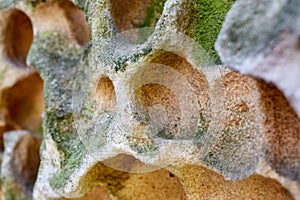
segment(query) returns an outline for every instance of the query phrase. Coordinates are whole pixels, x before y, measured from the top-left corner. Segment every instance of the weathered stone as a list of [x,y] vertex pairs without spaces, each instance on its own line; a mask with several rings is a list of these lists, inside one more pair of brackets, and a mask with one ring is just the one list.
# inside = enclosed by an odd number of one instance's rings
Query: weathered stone
[[296,0],[282,1],[263,0],[245,1],[240,0],[236,2],[228,13],[215,46],[222,61],[244,74],[252,75],[263,79],[267,82],[272,82],[282,91],[300,117],[300,108],[299,81],[300,71],[298,66],[300,62],[299,57],[300,11],[300,2]]
[[5,134],[4,139],[5,150],[3,154],[2,162],[1,167],[1,178],[2,182],[3,194],[4,199],[19,199],[21,200],[32,199],[32,191],[37,175],[40,160],[39,157],[40,139],[35,138],[31,133],[24,131],[13,131]]
[[281,187],[279,183],[272,179],[263,177],[255,174],[249,177],[242,180],[236,181],[232,181],[224,180],[224,178],[215,172],[211,171],[199,166],[188,166],[188,165],[178,170],[178,174],[179,178],[186,192],[187,199],[229,199],[270,199],[293,199],[287,191]]
[[[29,193],[26,197],[40,200],[47,199],[180,199],[297,199],[299,192],[299,158],[297,147],[299,139],[298,128],[300,121],[281,93],[273,86],[230,70],[225,66],[215,64],[219,60],[212,48],[226,12],[234,1],[151,0],[141,1],[78,0],[74,1],[85,13],[88,25],[82,12],[69,1],[59,0],[42,1],[16,1],[2,5],[0,32],[9,32],[17,38],[19,31],[27,33],[19,37],[19,42],[25,45],[21,48],[8,36],[1,38],[0,45],[4,69],[17,74],[28,72],[31,84],[40,75],[43,80],[37,88],[44,84],[44,109],[38,109],[38,115],[44,110],[43,125],[43,139],[40,152],[41,160],[37,179],[34,185],[33,194]],[[16,122],[21,125],[20,129],[34,129],[35,115],[27,122],[22,109],[17,106]],[[13,160],[17,154],[4,147],[4,158],[3,166]],[[15,13],[20,14],[22,19],[31,20],[32,24],[14,22],[8,26]],[[32,105],[43,101],[32,93],[24,98]],[[13,89],[10,101],[19,102],[18,89]],[[4,196],[10,187],[6,182],[3,186]],[[27,152],[33,139],[29,139],[24,148]],[[7,133],[7,138],[16,138],[19,134]],[[0,176],[11,178],[15,176],[5,172]],[[23,184],[19,180],[11,179],[14,184]],[[5,103],[2,110],[10,109]],[[267,173],[266,168],[277,172]],[[282,140],[282,134],[288,136]],[[32,180],[26,176],[25,181]]]

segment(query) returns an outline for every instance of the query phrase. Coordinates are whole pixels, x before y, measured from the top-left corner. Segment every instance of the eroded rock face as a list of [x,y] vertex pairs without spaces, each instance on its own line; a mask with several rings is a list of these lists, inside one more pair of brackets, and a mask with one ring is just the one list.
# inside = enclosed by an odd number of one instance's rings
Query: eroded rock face
[[[225,15],[233,1],[216,1],[169,0],[121,1],[115,0],[73,1],[83,12],[70,1],[62,0],[42,1],[17,1],[13,3],[0,4],[4,8],[0,15],[1,48],[3,79],[0,79],[1,115],[1,134],[4,138],[1,170],[3,197],[19,199],[104,199],[162,199],[298,199],[300,190],[299,181],[300,166],[299,161],[299,119],[285,98],[275,86],[240,74],[223,65],[217,65],[219,59],[212,48]],[[43,138],[39,158],[38,154],[40,143],[38,127],[43,113]],[[16,129],[32,131],[7,131]]]
[[274,1],[268,0],[260,1],[237,1],[232,7],[228,13],[215,46],[222,61],[244,74],[249,74],[263,79],[268,82],[272,82],[282,91],[300,117],[299,90],[299,49],[299,29],[300,17],[299,12],[300,6],[300,2],[296,0],[286,1]]
[[31,133],[24,131],[12,131],[10,132],[6,132],[4,138],[5,152],[4,150],[2,159],[1,168],[1,175],[3,194],[4,199],[32,199],[32,192],[34,184],[36,180],[39,165],[40,161],[39,157],[40,139],[34,137]]

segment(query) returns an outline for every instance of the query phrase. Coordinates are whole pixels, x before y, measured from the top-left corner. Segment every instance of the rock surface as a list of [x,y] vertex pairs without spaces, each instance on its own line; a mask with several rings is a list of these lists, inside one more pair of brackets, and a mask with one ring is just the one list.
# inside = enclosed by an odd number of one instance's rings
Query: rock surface
[[[0,4],[3,9],[0,13],[0,44],[1,56],[0,69],[2,73],[0,78],[1,118],[2,163],[1,172],[3,198],[48,200],[83,199],[122,199],[162,199],[299,199],[300,181],[299,129],[300,121],[295,112],[281,93],[274,85],[238,73],[219,63],[219,59],[213,47],[225,15],[234,1],[186,0],[124,0],[75,0],[19,1]],[[39,148],[40,121],[43,121],[43,138],[39,157],[36,152]],[[8,131],[17,129],[32,131]]]
[[244,1],[240,0],[235,3],[230,10],[227,15],[215,46],[222,61],[242,73],[261,78],[268,82],[272,82],[282,91],[300,117],[300,85],[299,78],[300,74],[299,65],[300,61],[299,57],[300,11],[300,2],[296,0],[286,1],[278,1],[266,0]]

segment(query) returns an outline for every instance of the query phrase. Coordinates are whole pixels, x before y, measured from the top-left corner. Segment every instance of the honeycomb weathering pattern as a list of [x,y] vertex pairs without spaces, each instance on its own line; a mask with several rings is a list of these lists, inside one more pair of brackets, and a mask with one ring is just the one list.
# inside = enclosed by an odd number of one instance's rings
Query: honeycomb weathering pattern
[[[214,64],[215,60],[199,44],[195,33],[201,31],[188,28],[201,12],[199,4],[209,7],[215,3],[202,0],[148,0],[142,1],[96,0],[74,0],[74,4],[68,0],[24,1],[1,1],[0,24],[0,50],[2,58],[0,62],[0,126],[2,147],[1,154],[2,195],[4,199],[83,199],[150,199],[300,199],[299,175],[300,171],[299,146],[299,119],[287,100],[275,86],[231,70],[226,66]],[[43,137],[40,154],[41,162],[37,155],[41,137],[39,128],[43,112]],[[21,19],[25,23],[13,22],[13,18]],[[213,12],[210,18],[215,18],[218,13]],[[19,129],[28,131],[6,131]],[[19,37],[14,41],[9,37]],[[44,93],[44,103],[41,97]]]
[[254,1],[237,1],[230,10],[227,15],[215,45],[215,47],[222,61],[242,73],[255,76],[264,79],[265,81],[274,83],[283,93],[292,105],[299,117],[300,116],[299,91],[299,83],[298,79],[299,75],[299,27],[300,17],[299,12],[300,6],[300,2],[296,0],[286,1],[256,0]]

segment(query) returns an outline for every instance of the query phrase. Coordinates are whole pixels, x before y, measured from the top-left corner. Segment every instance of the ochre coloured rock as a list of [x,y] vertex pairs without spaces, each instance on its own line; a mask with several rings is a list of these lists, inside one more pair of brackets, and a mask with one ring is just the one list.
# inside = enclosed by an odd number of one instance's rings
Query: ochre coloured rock
[[[235,71],[229,68],[242,66],[252,51],[271,53],[273,48],[268,27],[263,27],[259,38],[252,36],[252,24],[246,24],[244,28],[236,27],[230,30],[237,31],[231,41],[226,44],[226,24],[237,8],[250,6],[255,19],[266,14],[261,11],[271,4],[269,16],[280,16],[269,23],[274,27],[289,18],[290,5],[283,1],[276,5],[266,0],[264,5],[253,4],[237,1],[228,15],[216,45],[222,61],[231,66],[221,65],[213,46],[227,12],[234,1],[188,0],[73,0],[37,0],[33,1],[18,0],[0,2],[0,73],[1,196],[5,199],[63,200],[70,199],[134,200],[139,199],[159,200],[172,199],[177,200],[220,199],[299,199],[300,147],[299,129],[300,121],[287,99],[275,85]],[[254,39],[255,48],[247,47],[249,40],[243,41],[238,37],[239,29],[241,34],[250,34],[249,38]],[[229,48],[227,54],[220,53],[220,48]],[[241,47],[234,46],[236,39],[242,43]],[[284,5],[289,9],[281,15],[281,10]],[[298,5],[296,1],[290,1],[291,5]],[[249,19],[241,17],[240,21]],[[282,32],[276,29],[275,34]]]

